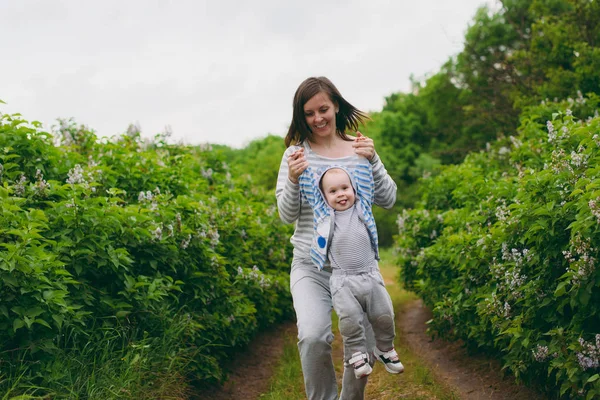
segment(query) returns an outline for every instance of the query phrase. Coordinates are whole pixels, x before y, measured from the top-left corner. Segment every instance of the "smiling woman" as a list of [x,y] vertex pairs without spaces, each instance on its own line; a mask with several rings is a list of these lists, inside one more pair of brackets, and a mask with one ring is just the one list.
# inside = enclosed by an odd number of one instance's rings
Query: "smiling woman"
[[[322,270],[316,268],[311,257],[313,240],[313,211],[307,198],[300,192],[304,182],[299,182],[301,174],[309,168],[313,169],[328,168],[333,166],[345,168],[351,173],[362,168],[371,171],[375,183],[374,192],[374,203],[386,208],[394,206],[396,195],[396,185],[390,177],[375,151],[373,141],[357,131],[358,125],[369,117],[345,100],[330,80],[323,77],[305,79],[298,88],[294,96],[292,121],[285,142],[287,148],[281,162],[277,183],[276,194],[280,217],[286,223],[297,223],[291,241],[294,247],[290,284],[297,319],[298,335],[298,345],[308,399],[338,399],[337,386],[331,353],[332,332],[331,315],[333,303],[329,280],[332,275],[332,268],[327,262]],[[367,364],[364,358],[346,365],[340,400],[363,399],[366,380],[355,378],[367,373],[373,360],[372,356]],[[361,314],[367,349],[375,349],[373,331],[368,320]],[[347,135],[348,130],[356,131],[356,136]],[[368,244],[368,232],[364,231],[366,239]],[[346,354],[347,362],[352,354]],[[360,370],[354,368],[358,362]]]

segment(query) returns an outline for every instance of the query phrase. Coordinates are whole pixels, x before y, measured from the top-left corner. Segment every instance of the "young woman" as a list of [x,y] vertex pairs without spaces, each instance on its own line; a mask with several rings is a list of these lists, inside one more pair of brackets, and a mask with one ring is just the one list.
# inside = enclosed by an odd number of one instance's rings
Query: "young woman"
[[[298,345],[304,377],[307,399],[312,400],[337,400],[337,384],[331,354],[331,344],[333,337],[331,322],[332,299],[329,283],[332,267],[326,266],[322,271],[316,268],[311,259],[310,252],[313,235],[313,213],[310,205],[302,200],[298,180],[301,173],[309,166],[317,168],[333,165],[342,166],[350,170],[356,167],[364,156],[372,165],[375,188],[374,203],[385,208],[390,208],[395,204],[397,188],[375,151],[373,141],[356,132],[356,138],[346,134],[346,130],[357,131],[358,125],[369,117],[345,100],[330,80],[324,77],[310,77],[300,84],[294,96],[292,121],[285,141],[287,148],[283,156],[278,176],[276,194],[280,218],[287,223],[297,223],[291,241],[294,247],[290,279],[290,286],[297,319],[298,335]],[[340,400],[362,400],[367,379],[356,379],[351,364],[345,367]],[[371,350],[374,346],[373,333],[368,320],[364,318],[364,323],[367,333],[367,344]]]

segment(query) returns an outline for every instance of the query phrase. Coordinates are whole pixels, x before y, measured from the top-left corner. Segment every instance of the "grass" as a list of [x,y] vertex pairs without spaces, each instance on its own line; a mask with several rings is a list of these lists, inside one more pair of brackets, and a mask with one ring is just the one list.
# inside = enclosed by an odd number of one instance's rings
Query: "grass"
[[[420,359],[419,355],[412,352],[403,337],[397,333],[395,343],[396,348],[405,367],[405,372],[400,375],[394,375],[387,373],[381,365],[376,365],[373,372],[369,377],[365,399],[389,400],[401,398],[412,399],[425,399],[454,400],[460,398],[440,381],[438,381],[433,373]],[[277,367],[271,382],[269,391],[261,396],[260,400],[301,400],[306,399],[300,362],[296,345],[295,331],[286,338],[284,353]],[[393,302],[396,316],[410,303],[418,298],[414,294],[405,290],[401,287],[397,278],[398,269],[393,263],[394,257],[391,250],[382,250],[381,255],[380,268]],[[337,329],[337,317],[333,314],[333,326],[335,338],[333,345],[334,363],[339,383],[343,367],[341,338]]]
[[114,328],[102,328],[94,338],[80,340],[70,337],[65,338],[65,346],[53,346],[47,350],[46,356],[39,361],[27,358],[27,353],[23,353],[23,358],[11,362],[5,361],[0,370],[0,400],[49,399],[79,399],[100,400],[123,399],[162,399],[180,400],[188,398],[190,386],[186,381],[185,371],[188,361],[182,355],[177,353],[178,346],[177,339],[181,324],[173,323],[161,337],[152,338]]

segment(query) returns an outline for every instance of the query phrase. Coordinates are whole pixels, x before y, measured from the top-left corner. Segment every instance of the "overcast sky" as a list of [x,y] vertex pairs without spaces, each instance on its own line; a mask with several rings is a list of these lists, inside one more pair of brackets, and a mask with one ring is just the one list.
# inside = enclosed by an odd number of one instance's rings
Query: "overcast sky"
[[348,101],[363,111],[381,111],[386,95],[410,90],[410,76],[420,77],[436,71],[450,57],[462,49],[464,34],[478,7],[484,4],[496,5],[495,0],[305,0],[290,2],[283,0],[214,0],[210,1],[88,0],[0,0],[0,37],[2,41],[2,58],[0,62],[0,99],[6,102],[0,109],[4,113],[21,112],[27,120],[39,120],[48,129],[60,118],[73,118],[95,130],[99,136],[110,136],[124,132],[130,123],[140,124],[143,136],[153,136],[170,124],[175,140],[193,144],[211,142],[240,147],[269,133],[285,135],[291,119],[293,94],[306,77],[324,75],[331,79]]

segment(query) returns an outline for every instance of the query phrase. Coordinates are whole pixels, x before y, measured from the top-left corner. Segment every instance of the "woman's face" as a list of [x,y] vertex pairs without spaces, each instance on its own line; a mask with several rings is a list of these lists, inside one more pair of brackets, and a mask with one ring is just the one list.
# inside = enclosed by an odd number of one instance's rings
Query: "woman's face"
[[325,137],[336,134],[336,112],[338,111],[337,106],[331,100],[327,94],[323,92],[319,92],[307,101],[304,106],[304,115],[309,128],[314,135],[321,137]]

